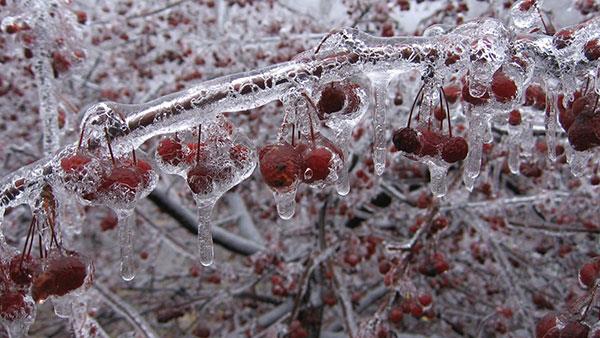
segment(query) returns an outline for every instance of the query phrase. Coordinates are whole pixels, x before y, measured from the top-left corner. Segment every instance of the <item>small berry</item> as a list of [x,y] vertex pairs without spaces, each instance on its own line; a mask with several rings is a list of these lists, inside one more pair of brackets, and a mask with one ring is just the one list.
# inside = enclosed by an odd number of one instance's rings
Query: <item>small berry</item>
[[75,154],[62,158],[60,162],[61,167],[66,173],[70,174],[81,173],[84,171],[84,167],[91,161],[90,157],[81,153],[75,153]]
[[395,323],[397,323],[396,324],[401,322],[403,318],[403,313],[401,309],[397,307],[395,307],[390,311],[389,316],[389,318],[390,322]]
[[171,165],[176,166],[184,159],[183,147],[181,143],[176,139],[168,138],[164,138],[159,144],[157,148],[157,153],[160,159],[164,162]]
[[73,255],[67,256],[56,256],[49,259],[43,272],[34,279],[31,291],[33,299],[37,302],[42,301],[51,296],[62,296],[82,286],[87,275],[87,267],[84,261],[80,256]]
[[590,330],[590,327],[583,323],[576,321],[569,321],[560,331],[560,338],[588,338],[588,334]]
[[271,188],[287,190],[292,188],[299,178],[301,170],[301,161],[295,148],[286,143],[284,144],[276,144],[268,145],[259,150],[259,154],[260,170],[264,180]]
[[401,129],[394,132],[393,137],[393,143],[396,148],[407,153],[416,153],[420,150],[421,146],[417,132],[412,128],[406,127]]
[[418,296],[419,303],[424,307],[430,306],[433,300],[433,299],[430,293],[425,293]]
[[502,71],[498,70],[494,74],[492,78],[491,88],[493,93],[495,97],[498,102],[504,103],[508,102],[512,100],[516,97],[517,89],[515,82],[511,79]]
[[468,144],[463,137],[452,137],[446,141],[443,145],[442,150],[442,159],[448,163],[454,163],[463,160],[467,157],[468,151]]
[[29,286],[32,282],[33,278],[38,275],[41,271],[41,266],[39,261],[34,257],[30,255],[26,255],[22,260],[22,255],[15,255],[10,262],[10,277],[13,282],[18,285],[23,286]]
[[560,331],[558,318],[554,313],[549,313],[542,318],[536,325],[535,334],[536,332],[536,338],[559,338]]
[[310,150],[303,155],[303,173],[302,178],[305,183],[311,183],[324,180],[329,176],[332,159],[332,152],[323,147],[317,147]]
[[513,109],[509,114],[508,121],[509,125],[513,126],[517,126],[521,124],[521,114],[519,110]]
[[600,261],[595,260],[585,264],[580,268],[579,273],[579,281],[582,286],[589,288],[593,287],[597,280],[600,275]]
[[387,274],[391,269],[391,264],[388,259],[384,259],[380,261],[378,266],[379,272],[383,275]]
[[590,40],[585,44],[584,49],[584,54],[586,58],[590,61],[595,61],[599,59],[600,57],[600,40],[596,38],[591,40]]

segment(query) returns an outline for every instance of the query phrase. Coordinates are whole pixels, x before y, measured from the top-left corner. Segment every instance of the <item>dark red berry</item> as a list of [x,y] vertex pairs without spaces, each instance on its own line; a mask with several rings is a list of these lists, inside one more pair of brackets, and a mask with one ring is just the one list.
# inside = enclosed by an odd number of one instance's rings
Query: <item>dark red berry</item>
[[442,150],[442,159],[448,163],[454,163],[465,159],[468,153],[468,144],[463,137],[452,137],[446,141],[443,145]]
[[325,180],[329,176],[332,159],[332,152],[323,147],[316,147],[318,148],[313,148],[303,154],[303,173],[302,177],[303,181],[310,184],[311,183]]
[[580,283],[584,286],[588,288],[593,287],[597,280],[600,275],[600,264],[598,260],[594,260],[583,265],[580,269],[578,274]]
[[289,189],[298,181],[302,166],[300,156],[294,147],[286,143],[284,144],[274,144],[263,147],[259,152],[259,160],[260,170],[264,180],[271,187],[275,189]]
[[588,334],[591,328],[585,324],[581,323],[577,321],[569,321],[560,331],[560,338],[588,338]]
[[514,81],[508,77],[505,73],[499,70],[494,73],[492,79],[491,88],[493,93],[495,97],[498,102],[505,103],[513,100],[516,96],[517,91],[517,87]]
[[33,299],[37,302],[42,301],[51,296],[62,296],[82,286],[87,276],[87,267],[85,262],[80,256],[74,255],[58,256],[50,257],[43,272],[34,279],[31,291]]
[[60,163],[61,167],[65,172],[70,174],[75,173],[80,173],[84,171],[84,167],[92,160],[89,156],[79,153],[75,153],[75,154],[62,158]]
[[161,140],[157,148],[157,153],[161,160],[166,163],[175,166],[177,166],[184,158],[183,146],[180,141],[175,139],[169,138]]
[[360,100],[355,91],[358,85],[338,82],[332,82],[325,86],[317,103],[317,114],[320,120],[326,120],[330,115],[341,111],[344,109],[344,114],[351,114],[357,110]]
[[509,114],[508,121],[509,125],[516,126],[521,124],[521,114],[519,110],[513,109]]
[[6,321],[13,322],[26,317],[30,315],[32,311],[32,305],[26,302],[24,293],[21,291],[13,291],[8,290],[0,292],[0,318]]
[[590,40],[585,44],[584,49],[584,54],[586,58],[590,61],[595,61],[599,59],[600,57],[600,40],[596,38],[591,40]]
[[589,119],[582,116],[577,116],[568,131],[568,140],[570,144],[575,150],[580,151],[584,151],[592,148],[600,144],[600,140],[596,134],[596,130],[593,124],[590,123]]
[[394,132],[393,137],[393,143],[396,148],[401,151],[408,153],[416,153],[421,149],[421,145],[418,134],[414,128],[406,127],[401,129]]
[[559,338],[560,331],[559,324],[557,316],[553,313],[549,313],[542,318],[536,325],[535,334],[536,332],[536,338]]
[[447,137],[441,134],[436,131],[427,129],[422,129],[420,136],[419,141],[421,145],[419,152],[418,151],[419,156],[429,156],[433,157],[437,156],[440,152],[441,148],[447,139]]
[[395,323],[397,323],[396,324],[401,322],[403,318],[403,313],[400,307],[393,307],[389,314],[389,318],[390,322]]
[[30,255],[26,255],[23,257],[20,255],[16,255],[11,259],[9,268],[10,270],[10,277],[13,282],[18,285],[23,286],[29,286],[32,282],[33,278],[41,272],[41,266],[39,260],[34,257]]

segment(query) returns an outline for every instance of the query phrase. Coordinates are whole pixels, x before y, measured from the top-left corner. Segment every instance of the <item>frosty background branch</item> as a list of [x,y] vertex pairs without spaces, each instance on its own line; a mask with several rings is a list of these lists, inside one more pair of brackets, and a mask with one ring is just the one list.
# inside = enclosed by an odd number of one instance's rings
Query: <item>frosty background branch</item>
[[600,6],[595,0],[559,1],[326,1],[192,1],[156,2],[0,1],[0,87],[3,177],[0,183],[0,334],[11,336],[187,336],[394,337],[430,335],[477,337],[481,336],[596,337],[600,332],[597,293],[600,261],[597,257],[600,216],[598,205],[600,126],[599,100]]

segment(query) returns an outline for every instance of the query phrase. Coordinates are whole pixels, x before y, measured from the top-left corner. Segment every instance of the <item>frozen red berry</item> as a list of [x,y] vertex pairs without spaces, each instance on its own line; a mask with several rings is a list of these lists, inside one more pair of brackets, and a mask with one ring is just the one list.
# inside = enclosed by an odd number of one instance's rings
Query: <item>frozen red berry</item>
[[559,321],[557,316],[553,313],[549,313],[537,322],[535,332],[537,338],[559,338],[560,332]]
[[3,320],[11,322],[16,321],[22,318],[25,318],[31,315],[33,309],[32,304],[26,301],[25,294],[21,291],[15,291],[8,290],[0,292],[0,316]]
[[78,152],[74,154],[63,158],[62,158],[60,162],[61,167],[65,173],[72,174],[80,173],[84,171],[84,167],[91,161],[90,157],[84,154]]
[[32,283],[32,279],[41,272],[41,266],[39,260],[34,257],[30,255],[15,255],[11,260],[9,265],[10,273],[10,277],[13,282],[18,285],[23,286],[28,286]]
[[273,144],[263,147],[259,152],[259,162],[260,170],[264,180],[271,188],[284,190],[292,188],[298,181],[300,173],[302,168],[300,156],[294,147],[289,144],[286,143],[282,144]]
[[509,125],[513,126],[517,126],[521,124],[521,114],[519,110],[515,109],[509,113],[508,121]]
[[454,163],[465,159],[468,153],[468,144],[463,137],[459,137],[455,136],[448,139],[443,145],[441,153],[442,155],[442,159],[448,163]]
[[568,139],[569,143],[575,150],[580,151],[584,151],[592,148],[596,146],[600,145],[600,139],[596,134],[596,130],[593,124],[590,123],[589,119],[582,116],[577,116],[568,131]]
[[492,78],[491,89],[495,97],[498,102],[504,103],[508,102],[512,100],[516,97],[517,87],[514,81],[510,78],[502,71],[498,69],[494,74]]
[[70,255],[63,255],[51,256],[48,260],[47,264],[43,272],[34,278],[33,285],[31,290],[33,299],[37,302],[42,301],[51,296],[62,296],[82,286],[87,276],[87,267],[83,258],[75,254]]
[[588,338],[588,334],[590,330],[590,327],[583,323],[576,321],[568,321],[565,325],[560,331],[559,338]]
[[357,87],[356,84],[336,82],[331,82],[321,91],[321,95],[317,104],[317,114],[320,120],[328,119],[329,115],[337,113],[344,110],[343,114],[350,114],[354,112],[358,109],[359,101],[360,100],[355,91]]
[[157,154],[161,161],[170,165],[177,166],[184,158],[183,146],[179,140],[171,138],[164,138],[159,144],[157,148]]
[[589,288],[593,287],[597,280],[600,275],[600,264],[598,260],[594,260],[585,264],[580,268],[578,276],[579,276],[579,282],[585,287]]
[[421,147],[421,144],[419,140],[419,137],[415,129],[408,127],[406,127],[401,129],[394,132],[393,137],[393,142],[395,147],[399,150],[403,151],[407,153],[415,153],[419,151]]
[[303,173],[302,178],[305,183],[311,183],[325,180],[329,176],[332,159],[333,157],[331,151],[323,147],[315,147],[317,148],[312,148],[306,152],[303,157]]
[[590,40],[585,44],[584,49],[584,54],[586,58],[590,61],[595,61],[599,59],[600,57],[600,40],[597,38],[593,38],[595,39]]

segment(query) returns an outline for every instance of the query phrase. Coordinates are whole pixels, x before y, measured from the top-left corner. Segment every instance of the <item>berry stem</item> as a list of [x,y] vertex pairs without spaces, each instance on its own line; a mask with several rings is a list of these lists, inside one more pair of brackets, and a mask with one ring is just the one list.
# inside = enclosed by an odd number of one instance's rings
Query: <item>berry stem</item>
[[84,124],[81,131],[79,140],[77,150],[79,151],[81,147],[83,140],[86,124]]
[[197,147],[196,152],[196,162],[197,166],[200,160],[200,148],[201,138],[202,128],[202,124],[199,124],[198,129]]
[[292,133],[291,144],[293,146],[295,146],[295,123],[293,123],[292,126],[292,131],[291,135]]
[[410,126],[412,118],[413,111],[418,100],[419,96],[424,88],[425,84],[424,82],[423,84],[419,89],[411,107],[410,113],[409,114],[409,118],[407,124],[407,128],[410,128]]
[[108,132],[107,128],[105,126],[104,130],[105,136],[107,142],[108,148],[113,166],[116,166],[116,163],[112,149]]
[[25,256],[28,251],[27,249],[30,241],[33,242],[32,238],[33,234],[33,231],[35,223],[36,218],[34,213],[31,221],[23,248],[20,261],[19,268],[19,269],[23,269],[22,268],[23,261]]
[[132,152],[133,161],[134,165],[137,165],[137,161],[135,149],[133,149]]

